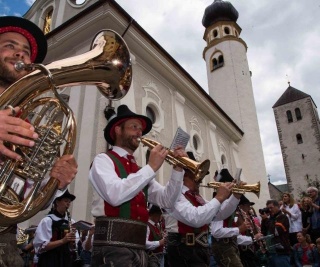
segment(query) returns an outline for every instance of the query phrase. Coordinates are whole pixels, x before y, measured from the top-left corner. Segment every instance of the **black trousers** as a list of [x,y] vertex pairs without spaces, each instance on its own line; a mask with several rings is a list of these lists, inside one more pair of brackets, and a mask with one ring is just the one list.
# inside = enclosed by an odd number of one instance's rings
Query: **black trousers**
[[201,245],[190,246],[186,246],[185,244],[182,244],[178,245],[168,245],[167,248],[167,252],[168,262],[170,267],[208,267],[210,261],[209,248],[200,246]]

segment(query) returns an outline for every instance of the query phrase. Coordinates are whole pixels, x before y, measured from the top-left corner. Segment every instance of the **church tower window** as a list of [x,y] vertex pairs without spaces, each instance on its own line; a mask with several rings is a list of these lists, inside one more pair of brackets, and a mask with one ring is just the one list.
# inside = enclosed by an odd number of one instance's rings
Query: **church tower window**
[[295,111],[296,118],[297,120],[301,120],[302,118],[301,112],[299,108],[296,108]]
[[302,144],[303,142],[303,140],[301,134],[297,134],[296,136],[297,142],[298,144]]
[[229,35],[230,34],[230,30],[229,27],[225,27],[224,30],[225,34]]
[[292,114],[290,110],[289,110],[286,112],[287,116],[288,123],[294,122],[293,121],[293,119]]

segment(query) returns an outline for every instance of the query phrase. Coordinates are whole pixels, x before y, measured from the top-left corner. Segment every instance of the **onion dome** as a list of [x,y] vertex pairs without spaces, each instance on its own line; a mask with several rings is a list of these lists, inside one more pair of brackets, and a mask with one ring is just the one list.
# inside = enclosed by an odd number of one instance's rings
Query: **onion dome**
[[218,21],[232,21],[236,22],[238,18],[239,14],[237,10],[236,10],[230,2],[226,1],[219,0],[215,0],[214,2],[205,9],[204,15],[202,21],[203,26],[206,28]]

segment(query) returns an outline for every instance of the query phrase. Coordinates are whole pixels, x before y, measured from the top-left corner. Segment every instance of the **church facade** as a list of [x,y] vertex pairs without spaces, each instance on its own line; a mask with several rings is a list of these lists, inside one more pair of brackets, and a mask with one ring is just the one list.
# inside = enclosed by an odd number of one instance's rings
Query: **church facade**
[[[247,45],[240,37],[241,29],[237,22],[237,11],[229,2],[216,1],[205,10],[203,20],[205,42],[203,56],[207,65],[209,96],[194,80],[148,33],[114,0],[99,1],[95,0],[81,1],[81,5],[71,0],[36,0],[25,16],[47,32],[48,51],[44,64],[89,52],[95,34],[106,28],[113,30],[121,35],[125,32],[124,39],[130,51],[132,66],[132,83],[127,95],[120,100],[111,102],[115,108],[122,104],[127,104],[132,111],[149,116],[153,121],[153,128],[147,137],[161,143],[165,146],[170,146],[178,126],[191,135],[186,150],[193,152],[199,162],[210,158],[210,174],[204,178],[203,185],[213,180],[214,171],[227,168],[234,177],[238,169],[242,169],[241,179],[249,184],[261,183],[260,198],[249,192],[246,196],[260,207],[264,207],[266,201],[269,197],[267,178],[254,100],[250,73],[246,55]],[[91,205],[92,189],[88,180],[89,165],[96,154],[106,151],[107,147],[103,132],[107,122],[104,114],[105,107],[110,104],[110,100],[104,98],[94,85],[82,85],[66,86],[61,92],[66,98],[77,119],[77,143],[74,155],[78,162],[79,167],[76,179],[70,186],[70,190],[78,197],[72,208],[72,218],[91,221]],[[171,171],[171,166],[165,162],[156,177],[161,184],[166,184]],[[140,165],[146,164],[147,148],[142,146],[134,153]],[[212,197],[212,189],[201,188],[201,192],[207,200]],[[30,220],[29,224],[36,224],[44,215],[38,214]],[[232,12],[226,12],[232,6]]]

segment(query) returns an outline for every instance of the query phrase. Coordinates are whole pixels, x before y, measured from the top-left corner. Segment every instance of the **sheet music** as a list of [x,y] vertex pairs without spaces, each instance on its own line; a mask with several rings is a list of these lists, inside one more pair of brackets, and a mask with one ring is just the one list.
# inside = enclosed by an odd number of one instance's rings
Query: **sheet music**
[[179,145],[183,147],[185,149],[190,139],[190,135],[186,132],[180,127],[179,126],[176,132],[175,136],[170,147],[171,150],[173,150]]

